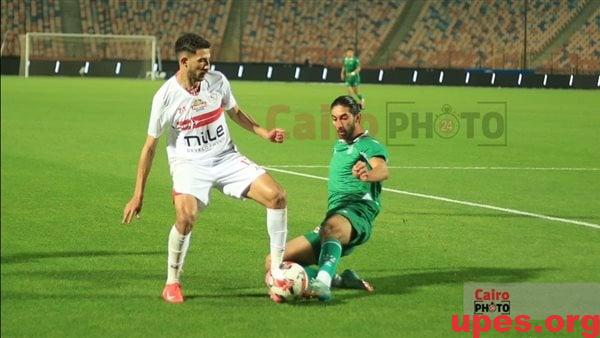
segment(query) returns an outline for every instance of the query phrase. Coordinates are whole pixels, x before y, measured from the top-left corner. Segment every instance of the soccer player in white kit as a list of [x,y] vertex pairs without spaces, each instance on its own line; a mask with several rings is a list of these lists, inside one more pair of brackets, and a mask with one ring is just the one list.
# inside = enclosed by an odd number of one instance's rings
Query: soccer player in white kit
[[209,204],[209,190],[214,187],[233,198],[251,198],[267,208],[267,226],[270,239],[270,253],[273,258],[271,269],[274,280],[284,288],[289,286],[280,268],[284,252],[287,233],[287,204],[285,190],[263,169],[239,153],[231,140],[224,113],[242,127],[271,142],[283,143],[285,135],[282,129],[267,130],[261,127],[248,115],[239,108],[233,95],[228,81],[222,73],[210,70],[210,43],[197,34],[185,33],[176,41],[175,49],[179,62],[179,71],[162,85],[153,98],[148,134],[139,159],[134,195],[124,208],[123,223],[128,223],[141,212],[146,181],[149,174],[159,138],[166,130],[169,134],[167,152],[173,184],[173,197],[176,214],[176,220],[170,231],[168,242],[168,267],[167,280],[162,295],[163,299],[170,303],[181,303],[184,299],[181,291],[180,276],[197,213]]

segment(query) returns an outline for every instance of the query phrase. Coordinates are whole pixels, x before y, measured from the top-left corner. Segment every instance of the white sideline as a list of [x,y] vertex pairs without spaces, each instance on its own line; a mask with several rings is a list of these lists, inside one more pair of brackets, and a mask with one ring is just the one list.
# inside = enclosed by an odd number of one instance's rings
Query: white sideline
[[[598,229],[600,229],[600,225],[581,221],[562,218],[550,216],[513,209],[499,207],[491,205],[471,202],[452,199],[439,196],[417,193],[394,189],[387,188],[383,188],[383,190],[395,193],[429,199],[464,205],[488,209],[499,211],[507,213],[520,215],[547,220],[580,225]],[[265,166],[264,168],[268,170],[309,178],[328,181],[328,178],[309,174],[307,174]]]
[[[600,171],[600,168],[596,168],[590,167],[591,168],[555,167],[506,167],[484,166],[388,166],[389,169],[413,169],[436,170],[529,170],[552,171]],[[275,168],[329,168],[325,165],[268,165],[268,167]]]

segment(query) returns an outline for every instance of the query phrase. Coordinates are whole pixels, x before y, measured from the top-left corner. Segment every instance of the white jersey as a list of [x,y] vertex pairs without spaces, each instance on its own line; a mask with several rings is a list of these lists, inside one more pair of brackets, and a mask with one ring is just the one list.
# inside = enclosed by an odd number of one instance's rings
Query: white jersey
[[198,93],[191,93],[184,89],[177,81],[176,76],[172,77],[163,84],[154,96],[148,130],[148,135],[157,138],[169,127],[169,135],[167,149],[168,158],[171,165],[175,160],[186,159],[208,160],[215,158],[224,153],[233,151],[235,148],[232,142],[226,121],[225,111],[234,107],[237,103],[231,91],[229,82],[223,74],[217,71],[209,71],[201,82]]

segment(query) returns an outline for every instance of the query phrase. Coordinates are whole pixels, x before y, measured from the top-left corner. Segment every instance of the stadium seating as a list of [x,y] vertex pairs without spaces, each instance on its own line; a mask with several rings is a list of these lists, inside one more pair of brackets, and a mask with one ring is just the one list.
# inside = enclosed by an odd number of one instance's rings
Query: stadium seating
[[[424,7],[419,19],[410,31],[409,36],[399,47],[393,56],[392,65],[403,67],[414,66],[438,68],[445,67],[463,68],[476,67],[515,69],[521,66],[525,32],[523,22],[525,1],[516,0],[503,0],[467,1],[445,0],[443,1],[430,1]],[[589,0],[535,0],[530,3],[528,10],[527,38],[528,46],[528,54],[539,52],[568,24]]]
[[[240,61],[251,62],[312,63],[338,66],[346,47],[357,48],[363,67],[367,67],[377,52],[386,47],[382,45],[406,6],[407,0],[306,1],[296,0],[254,0],[245,4],[240,45]],[[461,68],[489,68],[516,69],[522,66],[525,29],[523,23],[525,1],[520,0],[422,0],[424,3],[414,25],[392,54],[388,67]],[[157,0],[139,1],[117,0],[80,1],[81,26],[83,33],[100,34],[153,35],[158,38],[161,59],[174,60],[173,42],[184,30],[202,33],[213,45],[213,59],[218,61],[232,5],[240,5],[232,0],[209,0],[199,5],[195,0]],[[61,0],[1,0],[2,20],[3,56],[19,56],[19,36],[26,32],[62,32]],[[565,29],[591,0],[528,0],[527,47],[529,55],[539,53],[549,46]],[[578,72],[597,72],[599,67],[600,14],[596,13],[571,37],[569,41],[544,62],[543,71]],[[99,58],[108,57],[131,59],[139,58],[139,46],[124,43],[110,53],[94,44],[86,51]],[[64,46],[59,43],[40,43],[34,48],[38,55],[50,58],[64,54]]]
[[175,40],[184,31],[201,32],[211,42],[213,55],[217,56],[220,50],[229,12],[233,0],[216,0],[204,2],[199,6],[193,6],[199,3],[191,0],[165,1],[136,1],[114,0],[101,0],[92,2],[80,1],[82,25],[82,32],[92,34],[130,34],[153,35],[158,38],[161,58],[168,60],[176,59],[173,48]]
[[[2,55],[16,56],[20,54],[20,46],[19,35],[28,32],[62,32],[62,14],[59,0],[46,0],[4,1],[0,1],[1,5],[2,18],[1,23],[1,33],[3,41],[3,48]],[[44,55],[51,57],[62,53],[58,45],[36,46],[42,50]]]
[[[363,64],[367,64],[374,54],[381,46],[382,41],[401,12],[405,2],[399,0],[387,1],[379,0],[375,1],[359,0],[355,2],[337,1],[327,2],[279,1],[258,0],[250,4],[242,42],[242,60],[246,62],[276,62],[303,63],[307,58],[312,63],[338,65],[345,50],[349,47],[357,47]],[[354,46],[355,38],[358,38],[358,46]]]
[[582,26],[578,31],[571,36],[567,44],[563,46],[548,59],[540,70],[550,73],[563,73],[567,74],[580,73],[597,73],[600,68],[600,9],[598,9]]
[[[189,31],[201,32],[213,44],[213,54],[218,56],[227,21],[229,11],[233,0],[215,0],[205,3],[196,10],[190,10],[198,2],[189,0],[169,1],[137,1],[115,0],[100,0],[92,2],[80,1],[82,33],[94,34],[151,35],[157,36],[162,59],[175,59],[173,48],[174,42],[182,31],[182,27]],[[2,0],[2,37],[8,32],[2,55],[19,55],[19,44],[18,35],[28,32],[62,32],[61,21],[60,0]],[[112,57],[133,58],[138,52],[131,50],[131,44],[125,44],[120,48],[111,52]],[[50,57],[62,51],[43,51],[38,49],[39,54]],[[99,57],[106,57],[99,51],[95,51]],[[60,44],[52,44],[53,48],[60,48]]]
[[589,0],[573,0],[551,1],[537,0],[530,3],[530,11],[531,15],[528,16],[528,48],[533,53],[539,52],[550,43],[565,26],[580,12],[582,8]]

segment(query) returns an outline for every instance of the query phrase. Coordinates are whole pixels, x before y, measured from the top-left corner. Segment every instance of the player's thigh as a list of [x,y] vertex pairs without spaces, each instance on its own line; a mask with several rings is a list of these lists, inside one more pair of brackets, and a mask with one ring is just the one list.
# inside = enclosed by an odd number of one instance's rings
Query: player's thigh
[[352,225],[349,220],[345,217],[339,214],[333,214],[326,219],[321,226],[320,234],[323,240],[330,238],[335,238],[340,241],[341,245],[347,245],[352,239],[352,232],[353,230]]
[[267,207],[271,207],[284,208],[286,203],[286,196],[285,191],[267,172],[258,177],[251,183],[245,196],[256,201],[261,204]]
[[316,264],[317,260],[314,253],[313,248],[311,244],[305,236],[299,236],[287,242],[285,251],[284,260],[288,261],[292,261],[305,266]]
[[249,198],[254,200],[266,207],[278,209],[285,208],[285,192],[281,186],[262,168],[244,156],[236,152],[228,155],[222,159],[218,165],[213,168],[213,172],[216,177],[215,187],[227,195],[238,199]]
[[[195,197],[199,203],[196,206],[197,209],[201,210],[209,204],[209,194],[211,187],[212,189],[214,179],[210,172],[210,167],[191,161],[182,160],[171,163],[170,167],[173,183],[173,195],[174,201],[177,196],[192,196],[178,199],[187,201],[185,205],[193,203],[191,197]],[[181,202],[175,206],[179,205],[183,206],[182,202]]]

